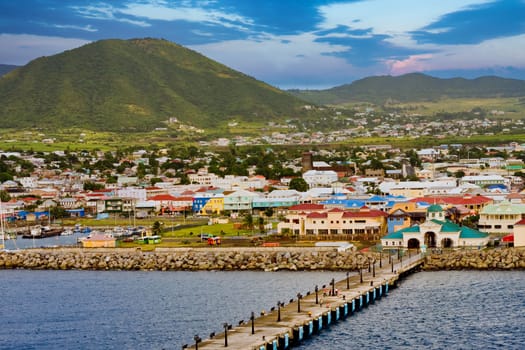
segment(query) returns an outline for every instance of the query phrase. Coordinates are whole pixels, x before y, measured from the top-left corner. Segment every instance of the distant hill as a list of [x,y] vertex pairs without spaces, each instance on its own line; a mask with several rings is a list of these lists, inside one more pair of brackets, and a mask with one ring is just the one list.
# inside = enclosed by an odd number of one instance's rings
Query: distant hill
[[45,128],[78,127],[95,130],[133,130],[142,131],[165,125],[163,121],[173,117],[182,122],[199,127],[212,128],[225,120],[266,121],[294,114],[304,102],[283,91],[213,61],[196,52],[165,40],[150,39],[102,40],[53,56],[39,58],[20,68],[0,77],[0,117],[4,128],[40,127]]
[[508,79],[490,76],[473,79],[454,78],[450,79],[441,79],[418,73],[412,73],[400,76],[379,76],[365,78],[352,83],[324,90],[290,90],[289,92],[300,98],[316,104],[340,104],[350,102],[362,102],[383,103],[389,100],[401,102],[437,100],[443,98],[479,98],[502,97],[525,96],[525,80]]
[[19,67],[15,65],[12,65],[0,64],[0,77],[17,68]]

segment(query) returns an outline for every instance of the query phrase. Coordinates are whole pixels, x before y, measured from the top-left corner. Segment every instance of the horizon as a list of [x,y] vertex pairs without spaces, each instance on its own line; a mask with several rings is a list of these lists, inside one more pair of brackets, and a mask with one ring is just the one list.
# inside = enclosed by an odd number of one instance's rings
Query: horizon
[[384,0],[317,0],[305,3],[288,0],[269,0],[262,4],[238,3],[233,0],[201,1],[128,0],[102,1],[92,5],[81,0],[71,1],[65,4],[59,0],[29,0],[22,2],[0,2],[0,64],[22,66],[39,57],[53,55],[103,39],[162,38],[196,51],[233,69],[284,90],[293,89],[313,90],[332,88],[371,76],[398,76],[410,73],[421,73],[438,78],[460,78],[471,79],[488,76],[525,80],[525,18],[519,14],[525,13],[525,0],[402,0],[395,2]]

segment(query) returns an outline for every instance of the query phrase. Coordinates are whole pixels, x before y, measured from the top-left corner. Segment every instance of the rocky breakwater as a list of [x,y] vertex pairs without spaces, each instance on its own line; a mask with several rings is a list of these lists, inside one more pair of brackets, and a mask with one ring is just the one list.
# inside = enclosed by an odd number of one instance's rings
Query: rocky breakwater
[[277,249],[273,248],[226,249],[219,248],[215,249],[159,249],[153,252],[144,252],[132,249],[33,249],[0,253],[0,269],[42,269],[65,270],[73,269],[78,270],[157,270],[161,271],[174,270],[257,270],[267,271],[288,270],[354,270],[360,267],[366,267],[370,259],[378,259],[378,254],[354,252],[338,252],[334,249],[302,248]]
[[525,269],[525,249],[518,249],[509,248],[503,249],[484,250],[480,251],[476,250],[461,250],[445,252],[440,254],[431,254],[426,256],[423,269],[428,270],[459,270],[463,269],[490,270],[503,269],[501,270],[521,269]]

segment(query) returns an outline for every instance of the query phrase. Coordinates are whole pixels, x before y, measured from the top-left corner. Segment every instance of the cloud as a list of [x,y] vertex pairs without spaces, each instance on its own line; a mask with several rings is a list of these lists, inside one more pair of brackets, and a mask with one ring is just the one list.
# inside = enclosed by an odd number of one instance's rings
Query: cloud
[[130,24],[141,27],[149,27],[152,25],[147,22],[139,20],[134,20],[126,17],[118,16],[120,10],[108,4],[101,3],[97,5],[79,6],[71,6],[71,9],[75,11],[79,15],[84,18],[91,19],[103,20],[107,20],[121,22]]
[[72,7],[78,14],[85,18],[94,19],[118,21],[144,27],[152,26],[151,21],[168,21],[166,22],[180,21],[221,26],[227,28],[232,28],[243,31],[247,30],[253,23],[250,19],[237,14],[212,7],[214,3],[207,1],[201,1],[193,3],[189,2],[178,3],[176,6],[170,5],[165,1],[154,1],[150,2],[132,2],[119,7],[106,3],[101,3],[94,5]]
[[321,88],[334,86],[334,80],[340,84],[356,79],[351,75],[360,71],[343,58],[336,57],[336,53],[346,51],[348,47],[316,41],[317,36],[312,33],[304,33],[296,35],[275,36],[271,34],[261,35],[256,40],[234,40],[189,46],[193,49],[213,59],[226,64],[232,68],[250,75],[276,86],[283,88],[305,87],[312,88]]
[[85,31],[90,32],[97,32],[98,30],[94,28],[90,25],[83,26],[71,25],[65,25],[55,24],[51,26],[56,28],[63,29],[69,29]]
[[419,72],[423,71],[428,70],[427,63],[434,57],[430,54],[422,54],[420,55],[412,55],[405,59],[401,60],[386,60],[385,63],[389,68],[389,73],[393,75],[400,75],[412,72]]
[[489,2],[493,0],[429,0],[425,1],[417,0],[371,0],[346,3],[339,3],[320,6],[318,10],[323,19],[318,25],[319,30],[328,30],[340,26],[346,26],[354,30],[370,30],[371,34],[389,36],[394,43],[401,44],[411,37],[408,33],[417,31],[438,21],[442,16],[456,11],[463,10],[471,6]]
[[462,70],[467,70],[506,67],[512,67],[521,69],[525,69],[525,34],[510,37],[486,40],[478,44],[468,45],[446,45],[442,46],[434,45],[434,49],[432,53],[408,56],[410,57],[398,60],[392,59],[383,61],[390,74],[397,75],[416,71],[420,72],[427,71]]
[[23,65],[37,57],[53,55],[67,50],[87,44],[89,41],[81,39],[77,39],[58,37],[43,36],[24,34],[0,34],[0,47],[3,47],[0,51],[0,62],[6,64]]

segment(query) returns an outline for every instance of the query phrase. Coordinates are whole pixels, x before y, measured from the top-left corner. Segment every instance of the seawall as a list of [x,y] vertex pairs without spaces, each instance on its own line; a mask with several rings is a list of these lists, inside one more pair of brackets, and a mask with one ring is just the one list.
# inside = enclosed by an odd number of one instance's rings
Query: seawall
[[466,250],[448,251],[443,253],[431,254],[427,255],[422,268],[427,271],[436,270],[461,270],[465,269],[484,270],[502,270],[525,269],[525,249],[507,248],[502,249],[482,250]]
[[369,257],[379,258],[379,253],[338,252],[333,249],[311,248],[239,248],[167,249],[157,249],[153,252],[144,252],[134,249],[96,249],[63,248],[59,249],[32,249],[0,253],[0,269],[55,269],[66,270],[70,269],[83,270],[157,270],[161,271],[194,270],[257,270],[266,271],[289,270],[354,270],[360,267],[368,266]]
[[[158,249],[153,252],[144,252],[134,249],[94,249],[61,248],[57,249],[34,249],[6,252],[0,252],[0,269],[111,270],[146,270],[169,271],[222,270],[257,270],[261,271],[294,270],[355,270],[368,267],[369,259],[379,260],[380,253],[338,252],[331,248],[202,248],[196,249],[180,248],[170,248]],[[506,248],[489,250],[461,250],[427,254],[422,267],[425,270],[458,270],[462,269],[495,270],[525,269],[525,249]]]

